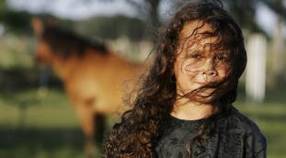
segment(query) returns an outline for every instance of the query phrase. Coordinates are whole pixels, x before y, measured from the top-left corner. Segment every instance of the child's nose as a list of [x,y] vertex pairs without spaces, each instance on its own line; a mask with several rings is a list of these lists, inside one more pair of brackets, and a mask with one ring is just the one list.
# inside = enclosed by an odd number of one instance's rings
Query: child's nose
[[212,59],[208,59],[205,64],[205,68],[203,74],[208,76],[213,77],[217,76],[217,70],[216,72],[214,61]]
[[217,71],[213,70],[207,70],[209,71],[205,71],[204,74],[208,76],[213,77],[217,76]]

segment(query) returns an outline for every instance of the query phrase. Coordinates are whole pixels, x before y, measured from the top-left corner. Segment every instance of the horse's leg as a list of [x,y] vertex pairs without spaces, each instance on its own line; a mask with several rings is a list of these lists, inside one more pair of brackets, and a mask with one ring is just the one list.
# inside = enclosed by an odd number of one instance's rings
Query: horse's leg
[[96,136],[95,134],[95,139],[96,141],[99,145],[101,147],[104,140],[104,136],[106,129],[106,115],[102,113],[94,113],[94,125]]
[[78,116],[80,120],[80,122],[85,138],[85,152],[87,157],[90,158],[94,157],[94,142],[93,142],[95,130],[94,129],[94,113],[93,106],[90,104],[85,103],[87,102],[83,102],[83,103],[75,105],[75,109]]

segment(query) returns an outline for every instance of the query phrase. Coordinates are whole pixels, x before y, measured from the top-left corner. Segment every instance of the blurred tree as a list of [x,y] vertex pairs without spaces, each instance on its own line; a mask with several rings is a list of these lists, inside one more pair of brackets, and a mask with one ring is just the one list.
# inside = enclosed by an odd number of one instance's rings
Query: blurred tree
[[157,30],[161,24],[161,22],[159,16],[159,6],[161,1],[164,1],[162,0],[139,0],[141,1],[135,0],[126,0],[128,3],[135,7],[138,12],[138,15],[141,15],[145,21],[147,25],[146,25],[147,27],[144,32],[150,36],[153,41],[157,40],[156,39],[157,34]]
[[31,31],[30,24],[31,16],[33,16],[29,13],[24,11],[16,11],[8,9],[7,8],[5,12],[4,12],[2,21],[7,30],[11,32],[18,33],[28,33],[30,34],[32,30]]
[[146,37],[144,33],[144,31],[145,25],[143,21],[137,18],[132,18],[124,16],[118,15],[119,16],[109,17],[96,17],[82,21],[76,22],[75,26],[77,31],[84,35],[97,37],[103,39],[115,39],[124,36],[128,37],[132,40],[136,41],[141,40]]
[[262,2],[267,6],[273,11],[277,14],[281,16],[284,20],[285,22],[286,18],[286,6],[284,5],[283,4],[283,0],[257,0]]
[[6,2],[7,1],[3,0],[1,1],[0,2],[0,20],[4,19],[3,18],[3,15],[5,11],[7,6],[6,7]]
[[285,62],[284,60],[286,56],[285,47],[285,36],[283,36],[283,27],[285,27],[286,15],[286,6],[284,5],[283,4],[283,0],[259,0],[262,2],[269,8],[274,12],[276,13],[277,17],[277,21],[273,28],[274,31],[272,39],[272,50],[271,54],[272,60],[272,64],[271,66],[272,70],[269,76],[270,80],[272,81],[272,85],[274,89],[281,86],[285,85],[286,81],[285,68]]
[[[245,1],[237,0],[230,0],[232,1],[226,0],[222,1],[226,7],[227,11],[228,9],[234,17],[243,28],[245,28],[251,32],[261,32],[265,34],[265,33],[257,23],[254,19],[255,19],[255,15],[257,8],[257,3],[261,2],[278,15],[280,15],[285,21],[286,19],[286,8],[283,4],[283,0],[249,0]],[[169,3],[173,3],[173,4],[176,8],[184,4],[184,3],[188,3],[191,1],[187,0],[178,0],[174,1],[166,0],[125,0],[129,3],[135,7],[138,12],[139,15],[144,16],[144,18],[147,18],[147,22],[153,26],[156,27],[160,25],[161,24],[159,16],[159,9],[160,3],[168,1]],[[206,0],[204,1],[208,1],[210,0]],[[111,1],[113,0],[108,0]]]
[[271,82],[272,88],[276,88],[285,85],[286,81],[285,68],[286,64],[285,63],[285,56],[286,58],[285,51],[285,38],[283,34],[283,27],[284,25],[281,19],[283,18],[278,18],[276,25],[274,26],[274,30],[272,42],[271,57],[272,57],[271,68],[272,72],[269,77]]
[[1,0],[0,3],[0,23],[2,23],[7,31],[10,31],[16,33],[31,33],[30,24],[31,14],[25,11],[17,11],[12,9],[7,6],[6,0]]
[[255,18],[256,6],[256,0],[249,0],[245,1],[237,0],[234,0],[230,1],[225,1],[225,4],[227,8],[231,13],[238,23],[244,28],[251,32],[263,32],[264,34],[266,33],[262,31],[261,27],[256,23]]
[[[266,5],[272,10],[279,15],[285,20],[286,18],[286,9],[283,4],[283,0],[250,0],[246,1],[236,0],[230,0],[232,1],[226,0],[223,2],[227,8],[231,12],[234,17],[241,25],[243,27],[251,31],[262,32],[262,30],[253,19],[254,19],[255,14],[257,7],[257,3],[260,2]],[[144,19],[147,23],[148,28],[147,30],[154,34],[154,30],[155,32],[159,25],[160,27],[161,21],[159,15],[159,7],[162,2],[167,2],[171,4],[180,4],[183,2],[190,2],[190,0],[178,0],[174,1],[170,0],[124,0],[131,5],[135,7],[137,12],[140,17]],[[6,0],[0,0],[0,21],[6,25],[11,29],[17,31],[26,30],[29,24],[29,20],[30,14],[26,12],[21,12],[9,9],[6,4]],[[94,2],[94,0],[80,0],[84,3],[88,4]],[[95,0],[106,3],[114,2],[114,0]]]
[[[136,0],[126,0],[127,2],[137,8],[136,10],[139,12],[139,15],[143,15],[146,20],[154,27],[156,27],[160,25],[159,14],[159,8],[160,2],[163,0],[144,0],[140,1]],[[142,13],[144,14],[141,14]]]

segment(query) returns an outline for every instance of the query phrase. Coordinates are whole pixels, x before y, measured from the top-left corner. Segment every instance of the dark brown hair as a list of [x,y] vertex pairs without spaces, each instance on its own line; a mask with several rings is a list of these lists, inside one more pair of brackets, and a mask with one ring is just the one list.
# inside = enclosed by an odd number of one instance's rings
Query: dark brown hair
[[[155,148],[157,141],[160,136],[164,122],[169,115],[172,109],[177,96],[176,89],[176,81],[173,70],[173,67],[176,56],[176,52],[180,33],[183,27],[187,22],[191,22],[195,20],[200,20],[211,26],[214,31],[211,33],[219,39],[216,45],[222,45],[230,50],[232,61],[232,71],[231,78],[228,78],[229,86],[229,91],[220,98],[221,105],[220,108],[221,113],[227,113],[228,105],[235,102],[238,80],[245,68],[246,62],[246,53],[242,33],[239,26],[221,6],[213,3],[192,3],[186,5],[180,9],[160,35],[160,39],[157,46],[154,62],[145,78],[141,80],[142,82],[141,88],[138,90],[136,99],[131,103],[133,108],[123,114],[121,122],[115,124],[111,133],[107,139],[105,145],[105,156],[109,158],[151,158],[156,157]],[[199,136],[191,143],[195,144],[199,142],[204,135],[208,135],[211,127],[215,125],[213,118],[208,124],[201,128]]]

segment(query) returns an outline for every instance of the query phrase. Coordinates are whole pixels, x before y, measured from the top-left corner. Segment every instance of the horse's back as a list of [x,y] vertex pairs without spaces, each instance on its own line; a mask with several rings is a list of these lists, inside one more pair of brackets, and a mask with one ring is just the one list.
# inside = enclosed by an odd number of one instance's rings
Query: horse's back
[[74,97],[82,101],[87,100],[91,100],[95,111],[104,112],[104,113],[115,112],[121,109],[123,105],[123,97],[134,88],[134,86],[137,81],[139,75],[143,73],[144,67],[142,64],[138,64],[130,62],[114,54],[105,54],[87,53],[87,55],[81,58],[76,69],[73,74],[70,78],[67,84],[67,88],[70,93],[73,93]]

